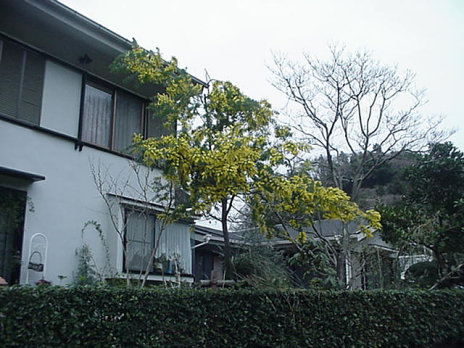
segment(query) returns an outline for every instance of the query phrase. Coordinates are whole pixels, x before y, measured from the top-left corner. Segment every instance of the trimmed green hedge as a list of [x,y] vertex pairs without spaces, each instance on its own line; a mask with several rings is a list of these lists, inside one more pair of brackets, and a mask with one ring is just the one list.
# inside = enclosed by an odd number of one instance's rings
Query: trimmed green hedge
[[13,287],[0,290],[0,345],[24,347],[70,347],[81,346],[104,347],[329,347],[427,347],[439,342],[455,342],[464,337],[464,291],[383,291],[361,292],[325,292],[303,291],[290,292],[235,290],[185,290],[94,288],[79,287],[73,288],[46,287],[42,288]]

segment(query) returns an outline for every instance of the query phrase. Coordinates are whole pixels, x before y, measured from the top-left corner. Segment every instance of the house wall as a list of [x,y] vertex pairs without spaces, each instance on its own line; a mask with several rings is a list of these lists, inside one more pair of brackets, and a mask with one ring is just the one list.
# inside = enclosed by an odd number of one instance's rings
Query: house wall
[[82,74],[47,59],[45,66],[45,71],[43,93],[41,118],[40,123],[42,127],[77,138],[79,121],[80,101],[82,80]]
[[108,245],[113,270],[121,270],[122,262],[117,263],[119,247],[115,233],[109,221],[108,210],[99,195],[91,175],[90,166],[94,163],[98,163],[109,168],[114,175],[123,175],[128,172],[127,160],[92,148],[84,148],[81,152],[75,151],[73,143],[12,124],[2,122],[0,133],[0,149],[9,149],[1,154],[3,166],[28,172],[37,173],[46,177],[44,181],[36,182],[27,187],[29,206],[26,211],[22,257],[21,282],[25,284],[29,251],[29,240],[34,233],[42,233],[48,237],[48,259],[46,263],[46,279],[55,284],[59,283],[59,274],[67,277],[65,283],[71,281],[77,266],[76,249],[80,247],[85,239],[91,247],[98,266],[103,267],[105,260],[105,251],[98,235],[91,226],[85,231],[83,240],[81,230],[87,221],[94,220],[100,223],[108,238]]
[[[75,149],[75,141],[0,119],[0,166],[21,171],[45,176],[46,180],[29,183],[12,179],[0,178],[0,185],[27,191],[29,201],[25,217],[20,282],[25,283],[29,271],[29,283],[36,280],[37,274],[27,269],[29,258],[29,242],[34,233],[43,233],[48,239],[48,254],[46,262],[45,279],[55,284],[63,285],[71,282],[77,269],[76,251],[85,242],[89,244],[99,270],[107,268],[107,274],[121,273],[123,261],[122,245],[112,225],[108,208],[98,193],[92,173],[100,174],[106,183],[118,183],[110,192],[132,198],[138,198],[133,188],[137,186],[137,181],[127,158],[89,146]],[[81,73],[53,62],[47,61],[46,65],[40,126],[68,136],[77,137],[79,119],[81,84]],[[95,221],[101,224],[107,246],[107,251],[98,233],[92,225],[88,226],[82,234],[82,230],[87,221]],[[121,209],[116,205],[112,211],[120,227],[123,223]],[[150,176],[159,174],[142,166],[141,171],[143,177],[146,172]],[[183,256],[191,258],[191,254]]]
[[[122,231],[123,223],[123,209],[141,197],[137,192],[137,180],[126,156],[117,153],[128,141],[126,136],[122,147],[115,146],[115,136],[110,150],[83,142],[79,138],[79,119],[81,115],[81,96],[84,73],[88,81],[112,92],[112,115],[115,113],[118,97],[129,93],[136,97],[140,105],[141,123],[148,123],[147,115],[143,114],[143,104],[162,89],[160,85],[148,84],[138,86],[126,81],[123,75],[114,74],[108,67],[116,57],[130,48],[131,43],[109,30],[55,1],[30,0],[26,1],[0,1],[0,40],[6,49],[0,76],[5,81],[18,82],[18,86],[2,84],[0,99],[6,98],[13,103],[4,104],[0,112],[0,186],[27,191],[28,207],[25,214],[20,283],[25,283],[29,274],[29,283],[33,283],[40,274],[28,271],[29,243],[32,236],[37,233],[43,233],[48,239],[48,252],[45,271],[45,279],[55,284],[65,284],[71,282],[77,267],[76,249],[88,242],[99,270],[109,265],[112,273],[123,271],[123,246],[115,231],[111,216]],[[186,232],[187,225],[176,224],[169,229],[175,230],[172,236],[177,238],[177,234],[185,236],[182,245],[186,260],[186,273],[192,273],[190,239]],[[112,215],[98,192],[92,174],[92,167],[95,174],[101,174],[104,183],[113,187],[104,189],[112,194]],[[101,224],[106,243],[106,249],[93,225],[89,225],[82,234],[83,228],[89,220]],[[45,180],[33,182],[21,177],[21,173],[11,174],[12,170],[45,176]],[[142,166],[139,177],[152,177],[158,173]],[[160,130],[155,126],[145,130],[146,135],[164,134],[160,123]],[[106,144],[100,139],[83,136],[83,138],[98,144]],[[40,90],[43,60],[45,60],[43,85]],[[99,126],[92,125],[84,135],[89,135],[89,129],[100,131]],[[35,112],[28,115],[25,111],[28,106]],[[132,130],[121,123],[118,129]],[[37,99],[26,100],[29,93]],[[193,277],[185,277],[184,280],[191,281]],[[156,204],[149,208],[155,212]],[[39,58],[35,64],[32,57]],[[116,122],[112,119],[114,132]],[[160,279],[156,275],[150,279]]]

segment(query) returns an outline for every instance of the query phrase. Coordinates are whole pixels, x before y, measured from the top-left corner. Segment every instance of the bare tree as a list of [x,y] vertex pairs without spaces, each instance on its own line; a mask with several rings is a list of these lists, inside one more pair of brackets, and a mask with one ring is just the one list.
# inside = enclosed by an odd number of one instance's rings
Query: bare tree
[[[414,74],[409,71],[402,72],[396,67],[384,66],[365,52],[349,53],[343,47],[329,46],[329,57],[325,60],[317,59],[306,53],[301,62],[294,62],[282,56],[275,55],[274,64],[270,69],[273,75],[272,83],[276,88],[287,96],[292,113],[292,120],[289,124],[303,140],[322,152],[318,166],[326,175],[325,184],[346,190],[349,182],[351,201],[360,202],[359,194],[365,180],[379,167],[408,150],[417,150],[423,148],[430,142],[445,138],[446,134],[438,129],[441,117],[426,117],[418,113],[425,102],[424,91],[415,88]],[[349,280],[345,271],[346,266],[353,264],[350,242],[350,237],[345,228],[339,234],[336,251],[331,250],[331,254],[336,257],[337,273],[339,280],[349,285]]]
[[[349,53],[343,48],[331,46],[328,60],[318,60],[305,53],[303,62],[295,63],[284,57],[275,55],[274,66],[270,68],[273,75],[273,85],[287,96],[291,104],[296,105],[296,113],[291,126],[296,129],[302,138],[313,146],[322,150],[328,175],[328,185],[343,188],[343,182],[348,180],[352,183],[351,197],[353,201],[358,202],[360,189],[365,180],[374,170],[406,150],[423,148],[429,141],[443,138],[445,134],[437,129],[442,118],[422,116],[419,112],[421,106],[425,103],[424,91],[415,89],[414,76],[410,71],[400,72],[397,67],[383,66],[366,52]],[[349,179],[336,162],[344,154],[356,156],[356,163],[351,163]]]

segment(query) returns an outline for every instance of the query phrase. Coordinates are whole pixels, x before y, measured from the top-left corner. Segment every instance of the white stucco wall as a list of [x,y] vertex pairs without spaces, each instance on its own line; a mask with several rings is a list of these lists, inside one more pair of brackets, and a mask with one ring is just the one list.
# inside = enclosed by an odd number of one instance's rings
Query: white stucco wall
[[80,102],[82,79],[82,74],[47,59],[45,66],[44,87],[43,86],[42,108],[40,122],[41,127],[56,131],[70,136],[77,137],[78,133]]
[[[109,217],[108,208],[100,197],[91,174],[91,165],[101,166],[101,174],[110,180],[117,179],[120,183],[128,181],[132,187],[136,187],[135,177],[125,158],[85,146],[81,152],[74,150],[73,142],[0,120],[0,158],[2,166],[13,169],[43,175],[47,179],[18,187],[12,181],[6,186],[26,190],[33,210],[27,209],[24,228],[24,237],[22,253],[21,282],[25,284],[29,252],[29,240],[34,233],[44,233],[48,239],[48,254],[45,278],[55,284],[65,284],[71,282],[77,265],[76,251],[82,244],[82,229],[87,221],[94,220],[100,224],[105,234],[112,270],[122,272],[122,249]],[[92,252],[100,268],[105,265],[106,258],[105,250],[95,228],[91,225],[85,230],[84,239],[91,247]],[[136,197],[130,190],[125,190],[117,193]],[[60,281],[58,276],[66,276],[65,280]]]

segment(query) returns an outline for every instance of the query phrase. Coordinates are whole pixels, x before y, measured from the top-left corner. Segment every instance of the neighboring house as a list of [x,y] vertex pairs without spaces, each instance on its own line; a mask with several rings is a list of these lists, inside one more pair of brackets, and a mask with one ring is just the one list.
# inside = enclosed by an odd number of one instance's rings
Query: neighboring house
[[[368,238],[359,229],[359,221],[353,221],[346,224],[345,228],[350,236],[349,249],[351,255],[346,257],[344,270],[347,281],[347,286],[351,289],[364,289],[377,288],[383,285],[380,283],[391,276],[396,273],[394,260],[398,257],[398,253],[388,244],[381,239],[379,233],[375,232],[373,237]],[[322,220],[314,222],[316,226],[306,229],[307,237],[319,240],[323,239],[338,249],[340,248],[341,236],[343,225],[341,221],[337,220]],[[270,245],[279,250],[283,251],[286,256],[290,257],[297,251],[293,243],[287,239],[278,237],[267,239],[263,236],[260,242]],[[234,241],[236,247],[242,243],[246,244],[243,231],[231,231],[231,237]],[[307,270],[300,267],[295,266],[293,270],[296,277],[302,277]],[[296,230],[290,229],[289,231],[291,238],[296,239],[298,234]]]
[[[0,1],[0,275],[10,283],[33,284],[42,278],[55,284],[65,284],[72,281],[77,268],[76,250],[86,243],[90,246],[93,262],[105,275],[122,276],[128,271],[138,274],[145,269],[149,252],[158,235],[157,213],[161,208],[159,202],[140,203],[140,193],[136,191],[137,177],[130,168],[127,150],[134,133],[143,133],[146,137],[162,135],[167,131],[152,117],[146,108],[150,99],[160,88],[156,86],[134,87],[124,82],[123,77],[111,72],[109,66],[116,57],[131,48],[131,42],[54,0]],[[177,223],[168,227],[157,255],[169,260],[177,259],[184,281],[193,281],[192,254],[190,226],[186,223]],[[111,211],[100,196],[95,184],[95,175],[109,186],[105,196],[111,204]],[[123,252],[124,247],[113,226],[122,228],[127,240],[127,256]],[[157,173],[141,166],[138,174],[149,178]],[[154,265],[149,280],[160,280],[161,276]],[[143,218],[139,213],[142,205],[145,212]],[[99,235],[97,223],[103,234]]]
[[[386,277],[391,277],[394,272],[393,258],[396,258],[396,251],[387,243],[382,240],[378,232],[374,232],[372,237],[368,237],[359,230],[360,221],[352,221],[343,226],[343,222],[333,219],[331,220],[322,220],[316,221],[314,227],[306,229],[310,237],[317,239],[322,239],[334,246],[337,251],[341,249],[343,228],[345,228],[349,236],[349,255],[346,256],[345,261],[344,273],[346,280],[346,287],[350,289],[368,289],[380,287],[379,271],[382,279]],[[293,238],[297,237],[297,231],[291,232]],[[289,243],[288,241],[280,241],[283,246]]]
[[[359,221],[353,221],[346,224],[347,233],[351,236],[349,244],[350,256],[345,259],[345,273],[347,284],[347,288],[354,289],[370,289],[383,288],[399,277],[404,281],[404,274],[410,266],[418,262],[426,260],[430,260],[430,256],[424,254],[416,255],[402,255],[388,243],[382,240],[379,232],[375,231],[372,237],[368,237],[359,230]],[[336,249],[340,249],[341,235],[344,226],[340,220],[321,220],[315,222],[314,228],[308,228],[306,231],[309,237],[317,239],[324,239],[333,245]],[[285,250],[290,254],[296,251],[288,240],[275,238],[270,241],[275,247]],[[297,232],[291,229],[290,233],[293,239],[297,237]],[[298,270],[301,275],[302,270]]]
[[196,225],[195,228],[195,243],[193,257],[194,271],[195,281],[198,282],[204,280],[213,280],[211,279],[219,280],[223,279],[223,252],[224,240],[222,230]]

